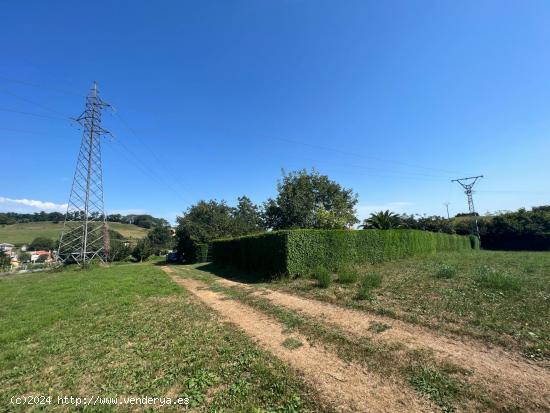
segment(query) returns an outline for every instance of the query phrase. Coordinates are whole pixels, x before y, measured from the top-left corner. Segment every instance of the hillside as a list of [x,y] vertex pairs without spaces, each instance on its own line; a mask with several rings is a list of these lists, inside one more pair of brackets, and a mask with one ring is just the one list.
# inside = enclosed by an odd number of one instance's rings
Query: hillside
[[[0,243],[5,242],[20,245],[29,243],[34,239],[38,237],[46,237],[54,240],[58,239],[60,233],[63,227],[63,222],[57,223],[47,221],[43,222],[37,222],[23,223],[8,225],[0,225]],[[126,238],[131,238],[138,239],[142,238],[147,234],[148,230],[132,224],[128,224],[112,222],[108,224],[110,228],[118,232]]]

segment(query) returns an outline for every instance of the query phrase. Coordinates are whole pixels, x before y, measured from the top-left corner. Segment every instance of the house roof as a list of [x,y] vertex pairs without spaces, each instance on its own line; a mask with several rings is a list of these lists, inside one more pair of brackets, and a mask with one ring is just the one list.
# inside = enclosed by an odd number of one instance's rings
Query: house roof
[[31,251],[28,253],[35,255],[48,255],[51,253],[48,251],[39,250],[37,251]]

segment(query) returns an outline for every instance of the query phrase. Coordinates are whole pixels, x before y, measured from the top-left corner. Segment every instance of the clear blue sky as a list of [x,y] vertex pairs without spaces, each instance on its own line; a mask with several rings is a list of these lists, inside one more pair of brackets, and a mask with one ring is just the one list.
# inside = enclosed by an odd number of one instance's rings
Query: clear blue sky
[[[250,1],[72,2],[17,1],[2,3],[0,86],[0,148],[3,183],[0,193],[0,210],[39,211],[26,200],[66,204],[81,133],[63,118],[80,115],[89,85],[96,79],[103,98],[117,108],[116,115],[105,113],[105,126],[115,137],[104,142],[105,203],[108,212],[142,211],[171,219],[199,199],[224,199],[231,203],[244,193],[258,203],[275,194],[280,171],[314,167],[360,194],[359,216],[386,207],[398,212],[445,214],[444,202],[450,202],[451,214],[467,210],[466,196],[450,178],[484,173],[474,200],[480,213],[550,203],[550,3],[546,1]],[[42,114],[44,118],[5,110]]]

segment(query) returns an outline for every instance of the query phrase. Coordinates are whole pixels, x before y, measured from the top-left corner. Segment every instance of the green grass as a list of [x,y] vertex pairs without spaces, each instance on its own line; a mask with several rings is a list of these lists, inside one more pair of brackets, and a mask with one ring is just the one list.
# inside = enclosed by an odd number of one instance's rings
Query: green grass
[[[235,287],[226,287],[215,281],[219,271],[210,266],[207,270],[190,266],[180,270],[182,276],[198,279],[208,284],[211,290],[248,305],[274,318],[284,325],[289,333],[295,331],[305,336],[308,342],[317,344],[333,352],[345,361],[363,364],[371,371],[376,372],[387,379],[400,380],[404,386],[410,385],[413,389],[430,398],[444,410],[451,411],[456,407],[464,410],[465,406],[476,405],[480,411],[495,410],[495,404],[487,390],[479,385],[467,386],[469,371],[447,362],[440,363],[435,360],[431,352],[416,350],[409,350],[401,344],[396,342],[385,343],[373,340],[368,337],[357,337],[347,334],[335,326],[325,323],[318,319],[276,305],[268,299],[256,294],[252,290]],[[430,382],[430,394],[410,381],[414,378],[418,369],[427,369],[437,377],[446,379]],[[382,323],[375,323],[368,329],[377,335],[391,327]],[[289,338],[282,344],[288,348],[295,348],[294,338]],[[453,383],[455,391],[449,392],[448,383]],[[441,399],[435,399],[436,392],[441,395]]]
[[519,277],[510,274],[503,270],[499,270],[485,265],[477,269],[477,274],[475,278],[478,284],[488,289],[508,291],[519,291],[523,283],[523,279]]
[[[18,245],[28,244],[38,237],[45,237],[53,240],[57,240],[63,228],[63,222],[56,223],[47,221],[45,222],[40,222],[24,223],[8,225],[0,225],[0,243],[10,243]],[[109,223],[109,228],[113,229],[126,238],[142,239],[147,234],[148,230],[132,224],[116,223]]]
[[371,291],[376,288],[380,287],[382,283],[382,275],[374,272],[370,272],[363,276],[360,281],[356,296],[357,300],[365,300],[372,299]]
[[332,281],[332,275],[329,270],[324,267],[320,266],[317,266],[312,272],[311,276],[316,279],[319,287],[322,288],[327,288],[331,285]]
[[303,346],[303,344],[300,340],[290,337],[284,340],[282,344],[284,347],[289,349],[292,350],[296,349]]
[[441,253],[431,256],[411,258],[365,266],[362,271],[366,273],[378,273],[384,280],[377,288],[364,288],[364,300],[358,300],[358,286],[351,284],[337,284],[321,290],[310,280],[299,278],[272,283],[270,287],[345,306],[366,310],[431,327],[471,336],[515,350],[530,358],[550,359],[550,323],[546,315],[550,313],[550,252],[522,252],[472,251],[457,253]]
[[351,284],[356,283],[359,277],[358,272],[356,268],[352,266],[344,266],[338,270],[338,282],[340,283],[347,284]]
[[452,278],[456,275],[457,271],[455,267],[451,265],[447,264],[443,264],[438,267],[438,268],[435,274],[436,278],[443,278],[447,279]]
[[453,412],[456,410],[454,406],[454,401],[464,388],[465,384],[452,377],[448,374],[430,366],[422,365],[413,365],[409,370],[409,383],[419,392],[424,394],[440,407],[443,412]]
[[[9,398],[18,395],[88,396],[112,397],[116,395],[188,397],[195,411],[269,411],[286,412],[323,410],[296,375],[271,355],[257,348],[249,339],[229,325],[219,321],[216,315],[175,284],[159,269],[151,265],[126,264],[80,271],[75,270],[0,278],[0,406],[2,411],[28,411],[28,406],[9,405]],[[102,406],[85,410],[96,411],[127,411],[127,407]],[[48,411],[75,411],[75,406],[53,406]],[[182,408],[164,407],[162,411],[176,411]]]

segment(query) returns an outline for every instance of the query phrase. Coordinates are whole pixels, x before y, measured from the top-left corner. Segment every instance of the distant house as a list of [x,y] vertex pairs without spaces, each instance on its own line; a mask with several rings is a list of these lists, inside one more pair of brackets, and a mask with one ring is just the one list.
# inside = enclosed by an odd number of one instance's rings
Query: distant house
[[0,243],[0,251],[4,251],[7,254],[11,254],[15,247],[13,244],[5,243]]
[[46,260],[44,261],[48,263],[53,261],[52,256],[50,251],[40,250],[37,251],[29,251],[30,256],[30,260],[33,264],[34,263],[41,257],[39,256],[47,256]]

